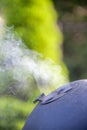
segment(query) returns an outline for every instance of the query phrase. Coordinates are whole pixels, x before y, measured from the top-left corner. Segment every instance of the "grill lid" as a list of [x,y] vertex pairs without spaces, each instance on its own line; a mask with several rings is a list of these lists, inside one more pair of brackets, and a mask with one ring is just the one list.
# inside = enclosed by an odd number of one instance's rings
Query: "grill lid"
[[57,89],[51,93],[46,96],[45,95],[43,92],[39,97],[37,97],[34,101],[34,103],[38,102],[42,104],[42,105],[50,103],[60,98],[71,91],[72,91],[77,88],[77,87],[81,85],[81,80],[77,81],[76,81],[66,84],[68,85],[64,85],[64,86]]

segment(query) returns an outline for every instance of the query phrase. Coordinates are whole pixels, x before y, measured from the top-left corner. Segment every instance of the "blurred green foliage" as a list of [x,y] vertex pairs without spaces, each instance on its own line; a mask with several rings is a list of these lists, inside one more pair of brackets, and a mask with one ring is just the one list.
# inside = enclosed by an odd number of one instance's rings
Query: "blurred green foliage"
[[[56,20],[56,14],[52,7],[51,2],[48,0],[43,1],[37,0],[38,1],[32,0],[19,0],[11,2],[8,0],[7,5],[5,1],[5,3],[7,7],[5,13],[5,14],[7,25],[11,26],[13,25],[16,31],[17,33],[18,31],[18,35],[20,35],[25,43],[29,48],[34,49],[44,54],[44,57],[50,57],[55,60],[57,61],[57,57],[55,53],[58,45],[57,42],[59,43],[61,43],[62,36],[61,36],[60,32],[57,31]],[[60,57],[61,53],[59,53],[59,57]],[[57,40],[57,36],[59,37]],[[58,41],[59,39],[59,42]],[[59,50],[60,52],[60,49]]]
[[[67,79],[64,81],[68,81],[68,72],[66,67],[63,62],[62,46],[63,38],[63,37],[59,28],[57,24],[57,15],[53,7],[53,3],[49,0],[12,0],[14,1],[6,0],[0,0],[0,12],[1,16],[5,19],[6,23],[6,25],[10,26],[14,26],[15,31],[22,39],[27,46],[29,48],[37,51],[43,54],[44,59],[47,58],[51,58],[55,63],[60,65],[62,69],[62,71],[61,75],[67,75],[63,78]],[[8,129],[15,130],[21,130],[21,129],[23,126],[25,120],[28,115],[33,107],[31,104],[31,102],[24,102],[19,100],[15,98],[6,97],[2,97],[0,100],[1,107],[0,110],[0,130],[10,130]],[[36,96],[35,93],[34,96]]]
[[15,30],[18,34],[18,35],[22,37],[22,39],[26,45],[30,48],[35,50],[43,54],[44,58],[50,58],[62,66],[64,73],[66,73],[66,78],[67,76],[67,70],[65,66],[62,61],[63,56],[62,55],[61,45],[63,41],[63,38],[61,33],[57,24],[57,16],[56,12],[53,7],[53,2],[52,4],[51,0],[43,0],[45,1],[37,0],[13,0],[11,3],[10,0],[4,1],[2,0],[1,4],[2,6],[1,11],[4,16],[5,20],[6,18],[6,23],[8,26],[12,26],[13,25]]
[[[13,25],[15,30],[22,39],[27,46],[28,47],[37,51],[43,54],[45,59],[47,57],[53,58],[51,59],[55,61],[55,63],[59,64],[63,67],[62,76],[65,72],[66,74],[66,79],[68,79],[67,73],[67,69],[62,61],[63,57],[62,52],[62,46],[63,38],[61,33],[57,24],[57,15],[53,7],[53,3],[49,0],[12,0],[14,1],[6,0],[0,0],[0,14],[5,18],[7,26],[11,26]],[[87,20],[87,11],[86,7],[87,5],[87,1],[85,0],[70,0],[72,1],[66,0],[68,1],[62,0],[53,0],[55,7],[59,14],[59,19],[63,29],[64,38],[64,42],[63,46],[64,50],[64,60],[68,67],[70,72],[70,80],[74,80],[82,78],[87,78],[87,68],[86,70],[87,64],[87,33],[86,29],[87,25],[86,26]],[[0,130],[10,130],[8,129],[15,130],[21,130],[22,127],[26,118],[31,111],[31,109],[35,106],[32,106],[31,100],[26,102],[18,100],[17,98],[12,98],[2,97],[0,100],[1,107],[0,110]]]
[[24,124],[24,123],[28,116],[31,112],[35,106],[32,102],[28,101],[26,102],[19,100],[16,98],[4,96],[5,97],[0,97],[0,130],[21,130]]

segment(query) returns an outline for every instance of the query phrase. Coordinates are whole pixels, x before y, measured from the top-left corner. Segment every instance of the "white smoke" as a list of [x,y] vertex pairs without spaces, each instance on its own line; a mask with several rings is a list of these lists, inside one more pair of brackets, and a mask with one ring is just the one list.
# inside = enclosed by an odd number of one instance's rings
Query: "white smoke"
[[21,39],[20,39],[15,36],[12,28],[9,28],[5,27],[4,29],[3,27],[4,32],[2,36],[2,38],[0,38],[0,94],[7,93],[11,93],[15,95],[17,94],[22,95],[20,94],[24,95],[28,94],[34,87],[35,86],[37,86],[39,88],[41,92],[44,91],[49,91],[51,87],[53,87],[57,88],[57,87],[62,85],[67,82],[65,75],[62,75],[62,69],[60,65],[56,65],[49,59],[47,59],[43,60],[43,56],[40,54],[33,50],[27,49],[27,48],[23,43]]

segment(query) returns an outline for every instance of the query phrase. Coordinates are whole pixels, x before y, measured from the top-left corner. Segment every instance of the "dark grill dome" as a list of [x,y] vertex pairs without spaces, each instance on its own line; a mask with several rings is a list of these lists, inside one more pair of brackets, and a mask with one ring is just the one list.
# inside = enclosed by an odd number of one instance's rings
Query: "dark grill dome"
[[37,98],[34,102],[40,101],[39,102],[39,103],[30,115],[27,120],[24,126],[23,130],[87,130],[87,80],[77,80],[79,81],[75,81],[61,87],[53,92],[47,96],[46,96],[43,94]]

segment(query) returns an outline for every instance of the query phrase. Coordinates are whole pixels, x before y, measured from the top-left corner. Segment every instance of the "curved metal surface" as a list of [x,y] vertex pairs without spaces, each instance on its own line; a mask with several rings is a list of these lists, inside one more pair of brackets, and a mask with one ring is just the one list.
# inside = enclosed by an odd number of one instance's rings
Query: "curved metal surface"
[[83,82],[86,82],[87,84],[87,80],[76,80],[78,81],[74,81],[67,84],[57,89],[48,95],[46,97],[44,93],[43,93],[37,98],[35,99],[34,103],[38,102],[38,101],[43,105],[50,103],[60,98],[71,91],[73,91],[78,87],[82,86]]

